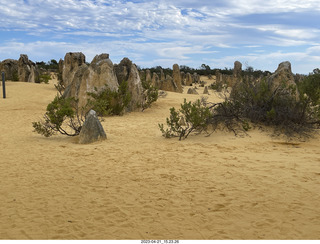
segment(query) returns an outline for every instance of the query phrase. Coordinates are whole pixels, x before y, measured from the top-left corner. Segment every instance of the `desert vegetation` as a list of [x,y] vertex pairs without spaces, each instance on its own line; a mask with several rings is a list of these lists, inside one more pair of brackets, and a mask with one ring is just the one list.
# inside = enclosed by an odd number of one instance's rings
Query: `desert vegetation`
[[210,108],[206,106],[204,100],[198,100],[192,103],[188,102],[184,98],[184,102],[185,103],[181,104],[181,108],[177,111],[174,107],[170,108],[170,117],[166,119],[167,124],[168,128],[165,129],[163,124],[159,124],[159,127],[164,137],[168,138],[173,137],[179,137],[179,140],[187,138],[191,132],[196,132],[200,133],[208,128],[209,124],[209,118],[211,117],[211,113]]
[[141,106],[143,110],[148,108],[151,107],[151,104],[157,101],[158,97],[159,97],[158,88],[154,87],[151,83],[150,81],[142,81],[142,86],[144,90],[143,97],[143,102]]
[[[48,83],[51,78],[50,72],[56,72],[59,82],[55,86],[58,91],[58,95],[47,107],[43,120],[33,123],[34,130],[38,133],[47,136],[59,133],[70,136],[79,135],[85,117],[85,113],[92,109],[96,111],[99,116],[109,116],[120,115],[137,109],[144,110],[157,100],[159,89],[181,93],[183,89],[181,85],[189,86],[193,83],[199,86],[205,86],[205,82],[199,80],[199,75],[204,75],[213,81],[213,75],[216,75],[216,80],[208,87],[218,92],[223,98],[223,102],[213,103],[205,99],[200,99],[194,102],[184,100],[179,109],[171,107],[170,115],[166,120],[167,125],[159,124],[162,135],[167,138],[177,137],[181,140],[186,138],[192,133],[198,133],[205,132],[209,135],[219,129],[226,129],[232,131],[235,135],[246,134],[248,130],[255,127],[268,126],[274,128],[274,135],[284,135],[289,138],[296,137],[302,138],[309,137],[320,125],[320,70],[316,69],[308,75],[293,75],[291,71],[291,65],[288,61],[282,63],[274,74],[268,71],[255,70],[249,65],[244,71],[240,62],[236,61],[233,69],[212,69],[208,64],[203,64],[197,69],[191,68],[185,65],[174,65],[173,69],[165,68],[158,66],[147,69],[142,69],[133,64],[129,59],[124,58],[119,65],[113,66],[108,54],[97,55],[91,63],[86,63],[83,53],[67,53],[65,59],[70,67],[62,69],[64,61],[60,60],[59,63],[53,59],[48,62],[39,62],[35,64],[28,59],[27,55],[21,55],[19,61],[11,60],[6,60],[1,63],[3,69],[7,71],[9,77],[13,80],[25,80],[30,82],[35,75],[34,82]],[[91,92],[77,90],[88,77],[90,65],[97,80],[91,80]],[[103,87],[100,81],[106,79],[110,82]],[[95,87],[95,81],[100,87]],[[34,71],[29,74],[26,70]]]
[[88,93],[91,97],[88,101],[88,106],[95,111],[96,111],[99,116],[117,115],[121,115],[123,114],[125,109],[129,104],[131,100],[131,95],[128,90],[128,86],[127,82],[122,82],[119,87],[118,91],[114,91],[107,87],[98,93],[97,88],[95,92]]
[[[83,124],[85,120],[85,113],[91,109],[95,110],[100,117],[106,116],[123,115],[126,111],[131,100],[131,95],[128,89],[128,82],[122,82],[116,91],[112,90],[107,86],[102,90],[98,92],[95,87],[95,92],[88,92],[89,97],[87,104],[83,107],[79,108],[77,99],[73,97],[65,97],[62,92],[61,84],[55,86],[58,90],[58,94],[51,103],[48,104],[47,108],[42,120],[32,123],[35,132],[44,136],[49,137],[57,133],[64,135],[71,136],[79,135]],[[158,99],[158,90],[151,85],[145,82],[143,86],[144,88],[144,102],[140,106],[143,110],[151,106],[151,104]]]
[[[305,138],[310,136],[314,130],[320,126],[320,72],[317,68],[313,72],[292,84],[283,80],[275,85],[270,81],[270,72],[254,70],[251,66],[241,72],[241,63],[235,61],[235,67],[240,65],[240,71],[232,70],[232,75],[225,74],[232,79],[233,85],[231,90],[226,88],[230,85],[226,80],[220,79],[213,83],[208,87],[219,92],[224,102],[212,103],[203,98],[192,102],[185,100],[179,109],[172,107],[170,111],[170,115],[166,120],[166,126],[159,123],[159,128],[165,138],[177,137],[181,140],[186,138],[192,133],[199,133],[204,132],[209,135],[219,129],[231,131],[236,135],[246,134],[248,130],[255,127],[268,126],[274,128],[274,135],[284,135],[288,138]],[[73,136],[79,134],[84,120],[85,111],[95,110],[99,116],[106,116],[121,115],[130,110],[129,107],[133,97],[126,81],[121,82],[116,90],[106,86],[102,89],[95,88],[93,92],[87,92],[89,98],[85,106],[78,108],[76,97],[66,97],[62,94],[65,89],[62,79],[56,86],[60,94],[48,106],[43,121],[33,122],[34,131],[45,136],[50,136],[58,132],[65,135]],[[143,111],[158,99],[158,89],[153,86],[152,82],[143,76],[141,80],[143,91],[141,103],[136,105]],[[203,64],[197,71],[202,70],[204,74],[209,76],[218,70],[213,70],[207,65]],[[155,72],[159,71],[170,74],[170,70],[158,66],[150,70]],[[179,67],[184,72],[192,72],[196,70],[183,65]],[[45,68],[58,66],[57,62],[50,61]],[[287,74],[291,77],[291,65]],[[223,69],[217,72],[224,73]],[[44,82],[48,82],[47,76]]]
[[82,113],[78,109],[76,103],[78,102],[73,98],[64,98],[63,96],[57,95],[52,102],[48,104],[46,111],[43,117],[43,120],[32,123],[35,132],[44,136],[49,137],[57,133],[69,136],[74,136],[79,135],[82,125],[84,121],[84,117]]
[[58,63],[55,59],[51,59],[50,61],[46,62],[42,61],[38,62],[36,62],[37,67],[44,70],[50,70],[54,72],[58,72],[59,68],[59,64]]
[[315,106],[319,108],[320,100],[320,69],[316,68],[318,69],[314,69],[312,73],[305,77],[302,82],[298,83],[299,89],[303,95],[304,94],[305,94],[304,97],[307,101],[307,102],[311,104],[311,106]]
[[264,79],[257,81],[250,79],[237,83],[229,94],[225,88],[226,84],[222,83],[216,84],[210,87],[219,91],[223,91],[224,101],[219,103],[210,103],[203,99],[192,103],[185,100],[178,111],[174,108],[170,108],[170,117],[166,119],[167,128],[162,124],[158,125],[164,137],[179,137],[180,140],[188,137],[191,132],[195,132],[199,133],[204,131],[209,134],[208,129],[212,132],[218,129],[226,129],[235,133],[235,135],[244,134],[252,127],[269,126],[274,129],[274,135],[284,135],[288,138],[305,138],[311,136],[315,129],[320,127],[320,77],[319,70],[316,70],[296,86],[289,85],[284,81],[277,86],[272,88],[270,84]]

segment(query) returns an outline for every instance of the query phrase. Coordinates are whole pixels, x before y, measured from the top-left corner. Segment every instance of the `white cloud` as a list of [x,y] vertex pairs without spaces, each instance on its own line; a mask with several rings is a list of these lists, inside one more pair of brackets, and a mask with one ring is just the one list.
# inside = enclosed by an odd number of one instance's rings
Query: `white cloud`
[[171,57],[180,60],[188,59],[191,58],[186,55],[193,54],[206,54],[215,53],[212,51],[208,51],[204,50],[204,47],[199,45],[197,46],[180,46],[176,44],[174,44],[169,47],[163,47],[158,49],[157,52],[160,56],[165,57]]
[[232,14],[245,15],[251,14],[272,13],[280,13],[297,12],[301,12],[307,10],[320,11],[319,0],[308,0],[304,1],[298,0],[275,0],[271,1],[251,0],[231,0],[231,9],[230,6],[223,11],[226,15]]
[[180,25],[188,24],[188,19],[182,15],[179,9],[171,5],[163,5],[148,1],[134,4],[130,2],[117,1],[113,1],[113,4],[105,4],[105,1],[95,1],[83,0],[77,1],[73,0],[63,1],[46,1],[34,0],[26,4],[23,1],[15,2],[4,0],[6,2],[1,5],[8,7],[0,7],[3,13],[1,20],[0,26],[4,27],[9,25],[16,28],[33,28],[42,29],[44,24],[55,30],[71,29],[76,30],[91,29],[92,31],[113,32],[139,30],[146,28],[156,29],[160,27],[169,25],[173,26]]
[[299,28],[289,28],[284,25],[262,25],[258,26],[251,26],[251,28],[266,32],[271,32],[277,35],[285,37],[298,39],[302,40],[318,38],[320,31],[319,29],[309,28],[303,28],[305,29]]
[[[238,60],[244,64],[247,63],[257,69],[274,71],[281,62],[288,60],[292,63],[293,72],[300,73],[307,73],[318,67],[320,62],[320,46],[314,46],[298,52],[286,52],[282,51],[268,52],[259,48],[254,53],[255,47],[246,47],[254,52],[242,55],[241,54],[233,55],[221,56],[219,52],[208,50],[204,47],[200,45],[195,47],[186,46],[182,43],[174,43],[170,44],[162,43],[137,43],[131,42],[127,43],[111,42],[104,42],[97,46],[91,43],[84,42],[77,44],[62,42],[37,42],[25,44],[20,42],[8,43],[0,47],[0,53],[7,58],[18,59],[20,54],[24,53],[28,54],[30,59],[34,61],[47,61],[53,58],[58,59],[62,57],[68,52],[77,52],[81,51],[86,55],[86,59],[89,63],[96,54],[105,53],[110,53],[111,60],[115,63],[119,63],[123,57],[128,57],[139,66],[148,67],[160,65],[164,67],[171,67],[175,63],[198,67],[203,63],[207,63],[211,67],[222,68],[227,67],[232,68],[234,61]],[[202,60],[192,60],[191,55],[203,55]]]
[[[249,25],[240,22],[234,23],[234,16],[239,15],[282,12],[310,10],[314,11],[319,8],[317,1],[310,1],[282,0],[272,1],[242,0],[232,1],[227,4],[222,1],[203,2],[181,1],[142,1],[138,3],[127,2],[118,0],[110,1],[73,0],[63,1],[51,1],[32,0],[27,4],[23,1],[3,0],[0,10],[3,14],[0,17],[0,29],[8,28],[26,31],[30,34],[35,34],[52,32],[56,34],[72,33],[81,35],[95,33],[88,36],[127,35],[149,36],[154,33],[153,38],[174,38],[179,39],[190,38],[199,34],[203,40],[205,36],[216,36],[217,40],[212,39],[217,46],[231,46],[239,39],[234,28],[243,29],[249,28],[272,33],[279,36],[297,39],[310,39],[320,37],[318,29],[291,28],[284,25],[258,25],[253,22]],[[224,34],[225,38],[217,36]],[[185,4],[189,8],[182,8]]]
[[[314,54],[319,54],[318,43],[320,36],[320,29],[315,25],[309,27],[309,22],[294,23],[292,13],[307,13],[320,11],[319,0],[279,0],[271,1],[249,0],[213,1],[165,0],[131,2],[122,0],[67,0],[63,1],[49,0],[16,1],[8,0],[1,0],[0,11],[0,31],[21,31],[24,35],[3,37],[0,41],[0,58],[17,58],[20,53],[27,53],[31,59],[37,60],[63,57],[66,52],[73,51],[83,51],[89,61],[98,53],[107,52],[117,62],[123,57],[135,58],[134,62],[151,63],[159,60],[159,65],[169,64],[173,60],[196,66],[201,64],[205,60],[211,60],[219,66],[224,65],[232,66],[236,58],[244,57],[253,62],[270,67],[270,62],[279,61],[287,56],[300,63],[300,56],[314,62],[318,60]],[[263,17],[258,24],[250,15],[278,16],[272,23],[264,22]],[[249,52],[243,56],[239,53],[242,47]],[[281,51],[282,47],[292,48],[286,52]],[[209,55],[215,56],[215,62]],[[305,49],[300,52],[301,46]]]
[[[319,56],[320,58],[320,45],[316,45],[316,46],[311,47],[307,49],[307,53],[313,56]],[[319,65],[320,67],[320,64]]]

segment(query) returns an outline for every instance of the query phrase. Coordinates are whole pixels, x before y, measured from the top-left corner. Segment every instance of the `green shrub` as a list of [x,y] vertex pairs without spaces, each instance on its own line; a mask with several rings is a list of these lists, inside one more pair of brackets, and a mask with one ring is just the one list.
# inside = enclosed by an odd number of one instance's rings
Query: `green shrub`
[[58,83],[56,84],[54,84],[54,86],[57,90],[60,95],[62,95],[64,92],[65,91],[65,87],[62,81],[58,81]]
[[227,88],[227,84],[225,82],[217,81],[213,83],[208,87],[212,89],[213,90],[217,90],[215,91],[220,92],[224,89]]
[[79,134],[84,121],[83,116],[79,114],[77,107],[77,101],[73,98],[66,98],[57,95],[51,103],[47,107],[46,112],[44,116],[44,120],[32,123],[34,131],[46,137],[50,137],[58,132],[64,135],[71,136],[75,136]]
[[[225,128],[237,135],[242,133],[246,134],[252,125],[264,125],[274,127],[274,135],[284,134],[288,138],[298,137],[303,138],[311,136],[314,129],[320,127],[320,111],[319,100],[311,98],[302,96],[299,99],[296,93],[296,87],[282,84],[275,88],[271,88],[267,82],[263,80],[259,82],[245,80],[234,86],[230,95],[225,97],[225,101],[218,103],[208,103],[204,100],[193,103],[184,101],[179,112],[172,108],[170,110],[170,116],[167,120],[167,129],[164,128],[163,124],[159,126],[163,136],[168,137],[178,136],[180,138],[185,138],[194,130],[199,132],[206,131],[209,125],[212,131]],[[181,117],[185,119],[187,125],[183,125]]]
[[144,103],[142,104],[142,108],[143,110],[150,107],[152,103],[157,101],[158,97],[158,89],[152,86],[150,82],[144,81],[142,81],[142,86],[144,90]]
[[275,130],[275,134],[283,134],[289,137],[303,137],[309,135],[314,123],[317,119],[315,116],[315,111],[305,99],[297,99],[296,87],[287,85],[284,83],[275,88],[271,88],[267,82],[263,80],[259,82],[247,81],[245,80],[233,88],[229,98],[227,98],[227,114],[223,114],[219,105],[216,109],[216,114],[230,117],[239,121],[248,120],[255,124],[263,124],[268,126],[272,126]]
[[51,59],[51,60],[45,63],[44,61],[38,62],[36,62],[37,67],[41,69],[50,70],[48,69],[53,70],[57,70],[59,69],[59,65],[57,61],[55,59]]
[[313,72],[313,73],[306,77],[305,78],[302,82],[298,84],[299,90],[301,95],[303,96],[302,99],[308,99],[312,104],[312,105],[316,106],[320,104],[320,71],[319,69],[315,69]]
[[12,74],[12,81],[19,81],[19,78],[18,71],[14,71]]
[[185,103],[181,104],[181,108],[177,112],[174,107],[170,108],[170,117],[166,119],[167,124],[168,128],[165,129],[163,124],[159,124],[160,131],[162,132],[163,136],[167,138],[174,137],[179,137],[179,140],[187,138],[191,132],[196,132],[200,133],[207,130],[208,124],[208,120],[210,117],[211,113],[208,107],[205,106],[203,101],[198,100],[192,103],[188,102],[184,98],[184,102]]
[[107,87],[98,93],[96,88],[96,92],[92,93],[87,93],[94,99],[90,99],[88,103],[91,108],[96,111],[99,116],[118,115],[122,115],[124,111],[125,108],[127,108],[131,100],[131,95],[128,89],[128,83],[126,82],[122,82],[119,87],[118,91],[114,91]]
[[40,75],[39,78],[39,82],[42,83],[48,84],[49,82],[50,79],[51,81],[51,75],[47,73],[44,73]]

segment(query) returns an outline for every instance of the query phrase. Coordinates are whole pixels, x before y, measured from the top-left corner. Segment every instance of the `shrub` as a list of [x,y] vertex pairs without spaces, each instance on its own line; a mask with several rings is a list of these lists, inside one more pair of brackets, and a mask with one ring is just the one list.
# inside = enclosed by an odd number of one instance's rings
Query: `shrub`
[[51,61],[46,62],[46,63],[42,61],[40,62],[36,62],[36,64],[39,68],[47,70],[57,70],[59,69],[59,65],[57,61],[54,59],[49,60]]
[[57,95],[51,103],[47,107],[46,112],[44,116],[44,120],[32,123],[34,131],[46,137],[50,137],[58,132],[64,135],[71,136],[75,136],[79,134],[81,130],[82,125],[84,121],[83,116],[79,112],[77,108],[77,101],[73,98],[65,98],[61,96]]
[[209,108],[205,106],[203,101],[198,100],[192,103],[188,102],[184,98],[184,102],[181,106],[181,110],[180,108],[177,112],[174,107],[170,108],[170,117],[166,119],[167,124],[168,128],[164,130],[164,125],[159,123],[159,127],[164,137],[168,138],[173,137],[179,137],[179,140],[187,138],[191,132],[196,132],[200,133],[207,130],[208,124],[208,120],[211,114]]
[[289,86],[284,83],[273,89],[271,89],[265,80],[257,83],[251,82],[243,82],[231,92],[231,100],[239,109],[239,116],[243,118],[247,118],[254,123],[262,123],[266,125],[271,126],[275,129],[275,134],[283,134],[289,137],[305,137],[309,136],[314,127],[313,125],[318,123],[319,119],[317,111],[309,102],[309,101],[301,96],[297,96],[297,90],[295,86]]
[[51,81],[51,75],[47,73],[44,73],[40,75],[39,78],[39,82],[42,83],[48,84],[49,82],[50,79]]
[[224,89],[227,88],[227,84],[225,82],[219,81],[217,81],[213,83],[208,87],[212,89],[213,90],[217,90],[215,91],[220,92]]
[[[236,136],[241,133],[246,133],[251,128],[251,124],[258,125],[260,124],[273,127],[275,135],[284,134],[288,138],[297,137],[302,138],[309,137],[316,127],[314,126],[320,126],[320,108],[318,100],[310,100],[309,96],[297,98],[296,87],[294,87],[283,84],[271,89],[268,83],[265,81],[256,82],[246,80],[233,87],[231,94],[225,96],[225,101],[220,103],[208,103],[204,100],[192,104],[185,101],[178,112],[173,108],[170,109],[170,116],[167,120],[168,129],[165,130],[163,125],[159,125],[161,131],[165,137],[179,136],[180,139],[185,138],[194,130],[200,131],[206,130],[210,126],[213,131],[224,128],[234,132]],[[181,113],[189,123],[187,126],[183,126],[180,119]]]
[[[262,124],[273,127],[276,135],[283,134],[289,138],[292,137],[305,137],[309,136],[314,124],[316,123],[315,111],[305,99],[297,99],[296,86],[289,86],[284,83],[275,88],[272,89],[267,82],[263,80],[259,82],[245,80],[233,88],[229,98],[226,98],[224,105],[226,108],[222,109],[223,105],[217,106],[214,115],[231,118],[243,127],[245,120],[255,124]],[[227,113],[223,113],[226,111],[230,111]]]
[[315,69],[313,72],[313,73],[306,77],[305,78],[302,82],[298,84],[300,94],[304,95],[307,95],[302,98],[308,98],[312,105],[316,106],[320,104],[320,71],[319,69]]
[[12,81],[19,81],[19,76],[18,71],[14,71],[12,75]]
[[54,84],[55,87],[60,95],[62,95],[65,90],[65,87],[62,81],[63,80],[59,80],[57,84]]
[[124,111],[124,110],[129,104],[131,100],[131,95],[128,89],[128,83],[126,82],[122,82],[119,87],[118,91],[114,91],[107,87],[103,90],[99,92],[97,92],[97,88],[95,93],[88,93],[93,99],[89,99],[88,103],[91,108],[96,111],[99,116],[118,115],[122,115]]
[[144,103],[142,104],[142,108],[143,110],[150,107],[153,102],[157,101],[159,95],[158,94],[158,89],[151,85],[151,83],[146,81],[142,81],[142,86],[144,90]]

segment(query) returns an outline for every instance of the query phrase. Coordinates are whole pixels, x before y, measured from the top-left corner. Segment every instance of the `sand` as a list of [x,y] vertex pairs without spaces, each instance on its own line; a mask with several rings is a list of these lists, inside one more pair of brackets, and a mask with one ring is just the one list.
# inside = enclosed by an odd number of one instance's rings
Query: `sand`
[[[184,141],[163,138],[157,124],[164,123],[171,106],[179,107],[184,98],[194,100],[202,96],[185,94],[169,93],[166,98],[161,98],[149,109],[143,112],[135,112],[119,117],[105,118],[102,124],[107,134],[108,140],[87,145],[77,144],[78,138],[59,135],[47,138],[34,133],[31,123],[40,119],[49,103],[56,94],[53,84],[36,84],[16,82],[7,82],[7,99],[0,98],[0,239],[320,239],[320,135],[305,142],[287,142],[283,139],[272,138],[267,131],[253,130],[245,137],[235,137],[232,133],[218,132],[208,137],[204,135],[192,135]],[[210,99],[217,100],[216,93],[211,93]]]

